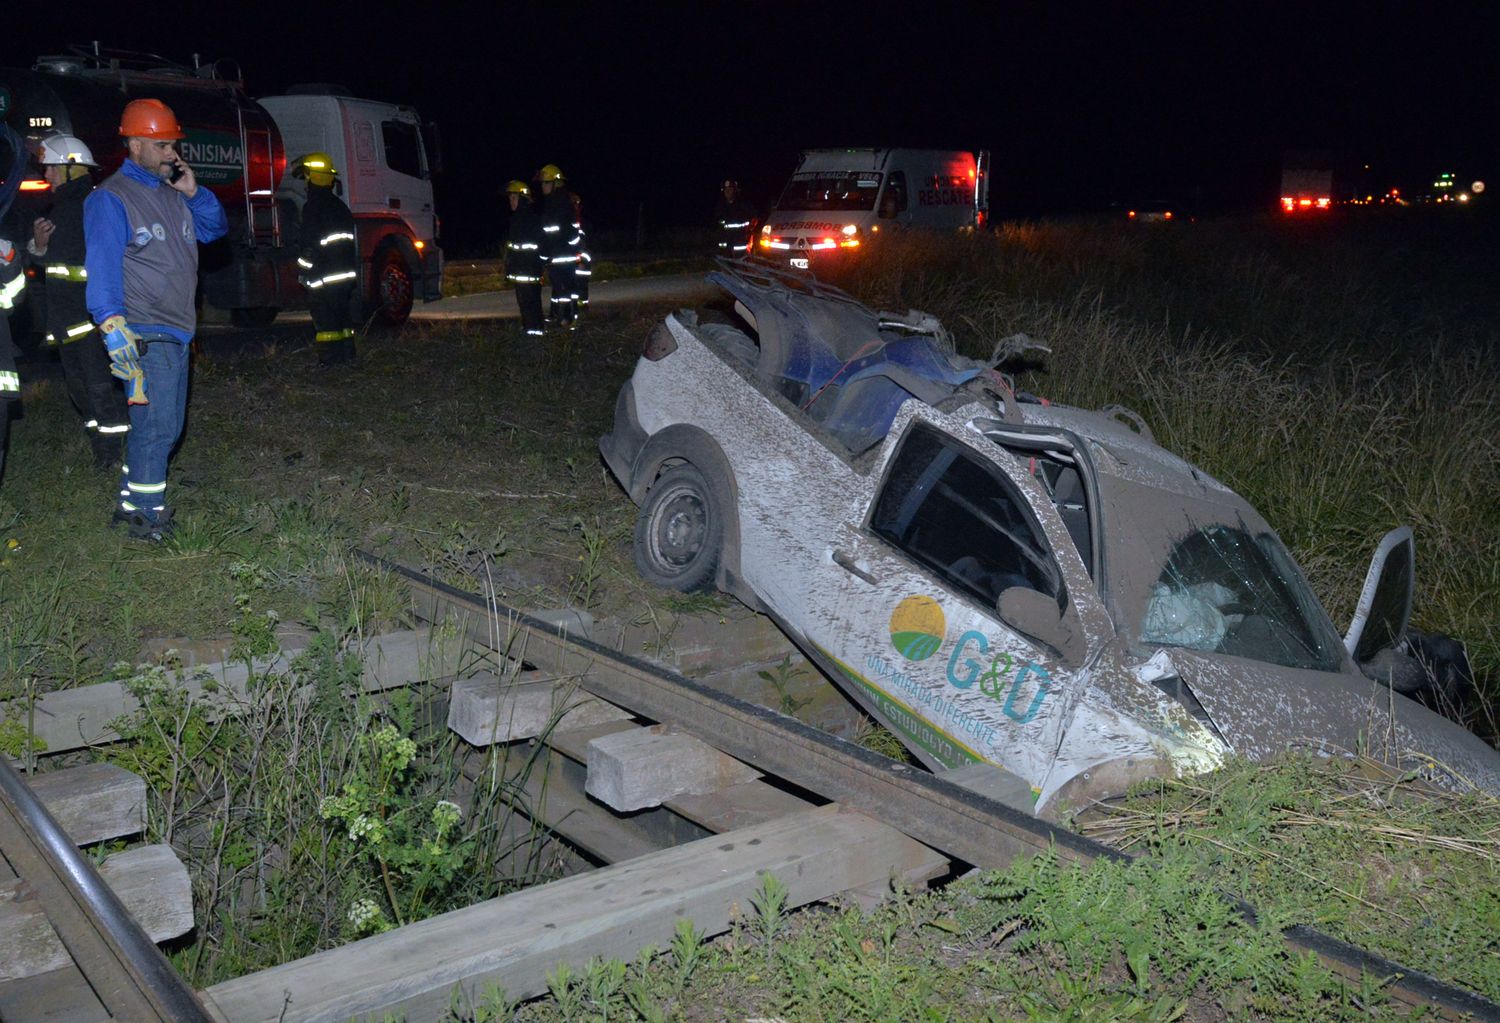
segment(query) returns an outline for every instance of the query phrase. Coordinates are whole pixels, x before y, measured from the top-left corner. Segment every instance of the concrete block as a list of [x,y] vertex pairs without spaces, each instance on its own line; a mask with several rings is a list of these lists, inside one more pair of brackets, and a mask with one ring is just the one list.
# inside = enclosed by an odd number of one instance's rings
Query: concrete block
[[368,692],[400,687],[415,682],[436,680],[456,676],[463,671],[466,661],[477,661],[479,657],[472,644],[460,634],[446,630],[417,629],[400,631],[374,637],[365,642],[360,651],[363,666],[362,687]]
[[146,822],[146,786],[143,778],[115,765],[98,763],[35,774],[28,779],[28,786],[75,843],[81,845],[135,834],[143,830]]
[[491,673],[483,672],[451,684],[449,698],[448,727],[473,745],[484,746],[533,738],[550,730],[561,728],[581,728],[613,720],[629,719],[629,713],[585,693],[574,684],[547,680],[501,679]]
[[760,772],[710,747],[691,735],[666,731],[662,725],[631,731],[624,731],[596,738],[588,744],[586,792],[621,813],[659,805],[677,795],[710,793],[761,777]]
[[[168,845],[147,845],[119,852],[107,858],[98,868],[101,877],[154,942],[164,941],[186,934],[194,925],[191,886],[187,870]],[[0,981],[10,981],[61,968],[72,960],[48,921],[44,911],[24,883],[17,881],[0,884]]]

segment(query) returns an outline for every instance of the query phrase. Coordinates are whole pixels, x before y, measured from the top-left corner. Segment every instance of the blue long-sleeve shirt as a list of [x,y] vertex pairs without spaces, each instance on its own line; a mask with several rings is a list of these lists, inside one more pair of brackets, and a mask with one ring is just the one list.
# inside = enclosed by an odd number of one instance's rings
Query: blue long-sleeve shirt
[[[107,190],[100,189],[91,194],[84,207],[84,229],[87,242],[85,265],[87,272],[86,303],[95,322],[101,323],[112,315],[126,315],[124,260],[133,236],[124,205],[120,198]],[[194,234],[198,242],[212,242],[227,232],[227,219],[222,205],[209,189],[201,185],[191,199],[184,198],[192,220]],[[164,181],[128,158],[118,173],[149,188],[171,188]],[[191,340],[191,332],[172,325],[142,322],[131,325],[138,330],[162,331],[185,343]]]

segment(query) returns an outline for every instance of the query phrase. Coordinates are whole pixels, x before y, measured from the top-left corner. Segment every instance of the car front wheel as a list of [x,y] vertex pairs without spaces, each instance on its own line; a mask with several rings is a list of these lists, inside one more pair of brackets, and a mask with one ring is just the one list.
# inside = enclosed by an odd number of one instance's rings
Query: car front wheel
[[647,493],[635,528],[635,562],[641,575],[654,585],[686,592],[705,590],[712,586],[721,550],[725,510],[715,489],[699,468],[684,462],[665,471]]

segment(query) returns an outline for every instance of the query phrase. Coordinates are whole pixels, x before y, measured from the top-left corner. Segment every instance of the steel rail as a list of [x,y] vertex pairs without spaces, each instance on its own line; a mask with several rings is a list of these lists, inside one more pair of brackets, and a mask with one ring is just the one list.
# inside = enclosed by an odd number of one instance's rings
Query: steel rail
[[210,1023],[211,1018],[190,988],[6,758],[0,756],[0,850],[24,885],[36,896],[56,934],[106,1010],[117,1020]]
[[[652,720],[688,729],[721,751],[833,801],[860,810],[945,853],[981,868],[1004,868],[1018,856],[1051,851],[1065,860],[1086,863],[1099,859],[1129,862],[1135,857],[1073,831],[1049,823],[922,770],[897,763],[789,717],[710,688],[677,673],[580,637],[483,595],[465,591],[360,549],[358,557],[407,581],[416,597],[425,597],[432,622],[444,604],[472,615],[465,627],[477,643],[494,646],[493,621],[505,625],[508,649],[500,652],[560,675],[577,676],[583,689]],[[1296,950],[1313,952],[1334,971],[1357,984],[1365,975],[1386,979],[1390,996],[1408,1005],[1432,1008],[1450,1018],[1500,1022],[1500,1005],[1472,992],[1301,924],[1283,930],[1284,939]],[[1243,899],[1225,896],[1246,920],[1255,923],[1259,912]]]

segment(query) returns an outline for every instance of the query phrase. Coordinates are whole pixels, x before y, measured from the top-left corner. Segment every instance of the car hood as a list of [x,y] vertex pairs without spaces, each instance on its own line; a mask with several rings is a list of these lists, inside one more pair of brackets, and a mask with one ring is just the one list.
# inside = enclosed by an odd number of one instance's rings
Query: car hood
[[1500,796],[1500,753],[1474,734],[1380,683],[1355,674],[1288,668],[1217,654],[1173,648],[1159,651],[1150,662],[1162,672],[1174,673],[1185,683],[1234,753],[1256,760],[1266,759],[1289,747],[1329,753],[1359,751],[1405,770],[1414,770],[1449,789],[1463,790],[1472,785]]

